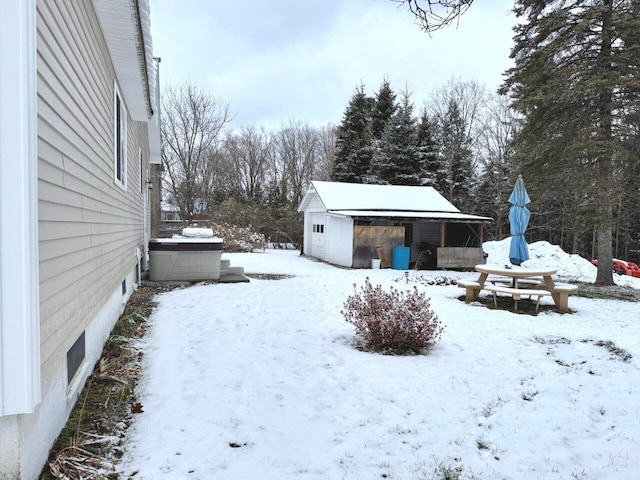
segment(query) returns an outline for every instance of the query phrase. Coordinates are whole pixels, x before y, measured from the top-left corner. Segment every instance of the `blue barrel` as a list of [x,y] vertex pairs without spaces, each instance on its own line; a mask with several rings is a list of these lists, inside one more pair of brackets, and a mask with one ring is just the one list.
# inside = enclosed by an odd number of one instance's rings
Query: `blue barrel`
[[410,248],[402,246],[394,246],[392,250],[392,269],[401,270],[406,270],[409,268],[410,252]]

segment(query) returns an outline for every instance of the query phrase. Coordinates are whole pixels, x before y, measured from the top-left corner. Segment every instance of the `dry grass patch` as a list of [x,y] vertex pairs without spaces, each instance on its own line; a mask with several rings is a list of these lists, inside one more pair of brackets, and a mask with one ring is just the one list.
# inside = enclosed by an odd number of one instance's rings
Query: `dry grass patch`
[[177,288],[177,286],[143,286],[133,293],[104,347],[101,358],[96,364],[65,426],[51,449],[49,459],[40,476],[40,480],[61,479],[79,480],[120,478],[116,465],[123,453],[122,442],[133,415],[140,412],[143,407],[136,401],[135,388],[139,378],[142,354],[140,341],[147,331],[147,320],[155,307],[154,298],[157,294]]

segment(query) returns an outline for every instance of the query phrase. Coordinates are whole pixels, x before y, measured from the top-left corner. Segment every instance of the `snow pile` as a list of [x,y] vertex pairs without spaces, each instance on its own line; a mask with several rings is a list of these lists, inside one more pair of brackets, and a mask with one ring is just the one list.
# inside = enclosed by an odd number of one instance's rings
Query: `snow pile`
[[209,228],[200,228],[191,227],[187,228],[183,228],[182,232],[182,236],[190,238],[209,238],[213,237],[213,230]]
[[[539,241],[528,245],[530,259],[522,263],[522,267],[535,268],[553,268],[557,270],[557,276],[566,281],[576,281],[588,283],[592,283],[596,280],[597,268],[590,261],[578,255],[566,253],[558,246],[545,241]],[[483,247],[484,252],[488,254],[487,264],[504,266],[510,265],[509,254],[511,236],[501,241],[484,242]]]

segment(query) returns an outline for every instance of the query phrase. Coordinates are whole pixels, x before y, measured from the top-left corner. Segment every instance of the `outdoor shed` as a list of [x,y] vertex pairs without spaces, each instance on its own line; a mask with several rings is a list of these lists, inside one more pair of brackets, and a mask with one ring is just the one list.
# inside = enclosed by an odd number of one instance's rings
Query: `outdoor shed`
[[471,268],[484,261],[482,246],[484,231],[483,226],[493,220],[488,217],[464,214],[432,187],[418,186],[374,185],[319,181],[313,181],[300,204],[298,211],[304,212],[304,231],[303,254],[336,265],[355,268],[370,268],[374,259],[381,259],[381,267],[398,266],[394,259],[396,253],[407,253],[408,267],[425,269]]

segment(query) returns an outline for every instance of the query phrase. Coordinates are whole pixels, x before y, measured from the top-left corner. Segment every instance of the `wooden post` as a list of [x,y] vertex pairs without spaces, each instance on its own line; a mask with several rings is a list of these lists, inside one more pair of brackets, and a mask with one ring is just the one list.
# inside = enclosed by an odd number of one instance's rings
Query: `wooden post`
[[440,245],[441,247],[445,247],[445,242],[446,234],[445,236],[446,230],[446,225],[443,221],[441,224],[441,234]]

